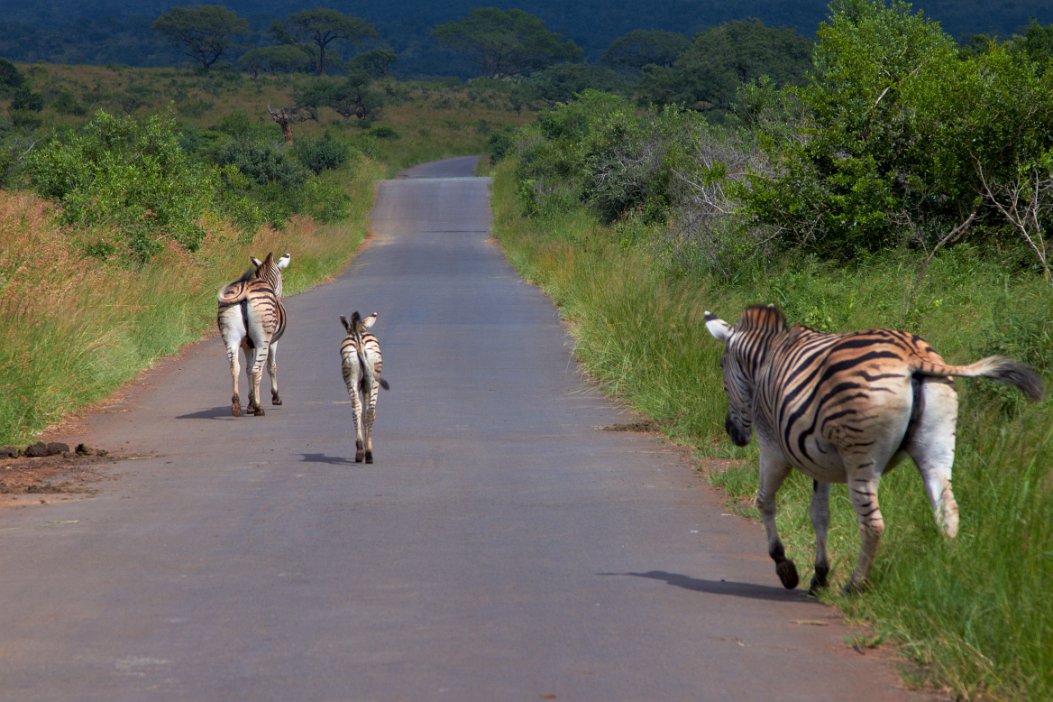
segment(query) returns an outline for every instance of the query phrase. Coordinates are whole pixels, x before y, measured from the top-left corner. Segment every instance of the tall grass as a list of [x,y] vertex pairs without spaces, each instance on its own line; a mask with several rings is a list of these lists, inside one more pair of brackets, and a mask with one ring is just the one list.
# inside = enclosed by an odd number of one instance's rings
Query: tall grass
[[295,218],[281,230],[264,227],[249,242],[226,222],[208,221],[208,234],[199,251],[192,254],[172,245],[142,268],[124,268],[81,258],[66,231],[56,224],[47,204],[26,193],[0,191],[0,444],[23,442],[71,411],[100,399],[162,357],[214,330],[216,290],[248,268],[250,255],[262,257],[269,251],[293,253],[294,263],[286,277],[286,294],[294,294],[331,276],[344,267],[365,235],[367,214],[372,204],[372,186],[384,171],[382,164],[365,160],[344,185],[351,193],[352,213],[349,219],[323,227],[306,218]]
[[[993,352],[1009,353],[1036,365],[1048,375],[1053,365],[1053,294],[1041,280],[1010,276],[964,247],[936,260],[915,291],[917,268],[901,257],[889,256],[852,271],[804,261],[772,262],[738,276],[739,283],[729,287],[670,268],[659,253],[598,225],[578,210],[540,222],[520,218],[509,164],[497,169],[494,192],[496,233],[513,265],[550,295],[571,325],[580,361],[612,392],[655,419],[671,437],[695,448],[709,479],[726,490],[730,501],[745,514],[756,514],[749,502],[756,489],[756,448],[735,449],[723,434],[724,397],[719,366],[720,345],[703,329],[702,313],[708,309],[733,320],[747,303],[778,302],[791,320],[834,330],[888,326],[908,327],[920,333],[951,361],[965,362]],[[919,475],[908,462],[889,473],[879,488],[887,529],[867,593],[847,598],[838,594],[853,567],[859,546],[855,515],[843,486],[834,486],[830,538],[835,583],[824,599],[870,624],[877,638],[892,642],[921,666],[914,683],[945,688],[966,700],[1053,699],[1053,528],[1053,401],[1028,406],[1013,391],[979,380],[959,381],[961,403],[955,483],[962,516],[960,537],[950,542],[938,535]],[[790,554],[806,571],[813,557],[813,535],[808,515],[810,481],[795,473],[780,492],[779,526]]]

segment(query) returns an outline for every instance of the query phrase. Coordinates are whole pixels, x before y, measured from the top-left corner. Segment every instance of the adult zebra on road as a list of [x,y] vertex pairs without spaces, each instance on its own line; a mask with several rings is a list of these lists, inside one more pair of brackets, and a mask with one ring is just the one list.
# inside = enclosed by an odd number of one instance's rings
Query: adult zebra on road
[[345,316],[339,317],[347,334],[341,343],[340,351],[343,376],[352,405],[354,426],[356,438],[355,462],[373,463],[372,432],[379,388],[389,389],[389,384],[381,376],[383,362],[378,339],[369,331],[377,321],[378,314],[374,313],[364,319],[356,310],[349,321]]
[[986,377],[1018,387],[1033,401],[1043,396],[1043,383],[1036,371],[1012,359],[992,356],[968,365],[948,365],[922,338],[901,331],[882,329],[839,334],[822,333],[799,325],[788,329],[783,314],[772,305],[748,307],[733,327],[707,311],[705,324],[712,335],[725,343],[722,365],[724,388],[730,402],[725,427],[737,446],[747,445],[755,425],[760,449],[760,483],[756,500],[766,528],[769,552],[783,585],[792,589],[799,583],[795,564],[786,557],[775,526],[775,494],[793,466],[815,479],[810,515],[816,532],[815,574],[810,585],[813,591],[825,586],[829,569],[826,547],[829,483],[846,481],[861,531],[861,550],[847,590],[859,589],[866,582],[885,525],[878,504],[879,477],[908,454],[920,471],[940,530],[950,538],[958,531],[958,507],[950,487],[956,440],[957,396],[950,376]]
[[282,405],[278,391],[276,351],[278,341],[285,331],[286,315],[282,300],[283,289],[282,272],[290,263],[291,255],[287,253],[275,261],[271,252],[264,261],[251,257],[253,267],[243,277],[219,290],[217,322],[226,350],[232,378],[231,412],[235,416],[241,416],[239,388],[239,348],[244,351],[246,369],[249,374],[249,398],[247,413],[265,416],[259,397],[263,366],[266,361],[271,382],[272,405]]

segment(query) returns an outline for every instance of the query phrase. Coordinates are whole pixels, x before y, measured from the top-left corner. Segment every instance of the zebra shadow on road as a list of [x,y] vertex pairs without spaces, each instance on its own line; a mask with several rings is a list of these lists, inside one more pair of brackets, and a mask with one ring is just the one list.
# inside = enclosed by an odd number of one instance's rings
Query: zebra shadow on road
[[344,456],[330,456],[320,453],[302,453],[302,462],[319,463],[334,465],[356,465],[354,460]]
[[231,414],[231,410],[229,404],[224,406],[216,407],[176,416],[176,419],[234,419]]
[[769,586],[733,581],[700,579],[681,574],[655,570],[646,572],[598,573],[602,576],[627,576],[659,580],[673,586],[697,592],[783,602],[792,601],[812,600],[804,591],[789,591],[781,587]]

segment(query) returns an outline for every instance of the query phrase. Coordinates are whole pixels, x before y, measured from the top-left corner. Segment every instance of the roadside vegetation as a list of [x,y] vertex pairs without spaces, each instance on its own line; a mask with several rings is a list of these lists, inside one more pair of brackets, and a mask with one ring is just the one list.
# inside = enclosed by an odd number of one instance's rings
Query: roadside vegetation
[[[1053,301],[1046,234],[1053,199],[1051,63],[1020,40],[964,50],[904,4],[846,3],[820,29],[812,78],[800,87],[777,88],[762,79],[741,87],[729,118],[719,125],[693,111],[639,106],[620,96],[592,91],[542,113],[495,154],[495,227],[512,263],[555,300],[569,321],[583,365],[612,393],[656,420],[669,436],[695,449],[708,479],[725,489],[734,508],[754,517],[757,446],[736,449],[722,431],[726,405],[718,359],[722,349],[702,325],[705,309],[732,321],[751,302],[777,303],[791,321],[833,331],[880,327],[908,328],[956,363],[999,352],[1031,363],[1050,381],[1053,364]],[[918,474],[907,464],[889,473],[880,486],[887,528],[869,591],[853,597],[840,595],[859,549],[855,515],[843,486],[833,490],[831,540],[834,583],[822,597],[867,626],[860,647],[892,642],[910,663],[903,672],[913,684],[945,689],[956,698],[978,701],[1053,698],[1053,611],[1047,606],[1053,574],[1053,400],[1031,405],[1007,389],[975,380],[957,382],[961,403],[954,487],[962,509],[961,532],[953,542],[939,536]],[[808,511],[811,482],[796,473],[779,494],[779,523],[792,558],[809,565],[815,549]]]

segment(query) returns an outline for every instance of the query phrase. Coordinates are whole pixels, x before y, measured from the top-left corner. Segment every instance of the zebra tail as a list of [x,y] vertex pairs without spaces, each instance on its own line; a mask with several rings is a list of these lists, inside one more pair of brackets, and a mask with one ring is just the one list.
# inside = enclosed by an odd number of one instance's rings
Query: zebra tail
[[381,377],[381,378],[378,379],[381,387],[385,390],[389,390],[390,388],[390,384],[386,380]]
[[218,293],[217,299],[220,304],[229,305],[234,304],[239,302],[247,297],[247,286],[243,284],[240,281],[223,287]]
[[1041,376],[1029,366],[1013,359],[1001,356],[991,356],[970,364],[961,366],[953,366],[928,362],[916,371],[923,375],[930,376],[947,375],[965,377],[985,377],[1017,387],[1032,401],[1040,401],[1044,395],[1044,382]]

